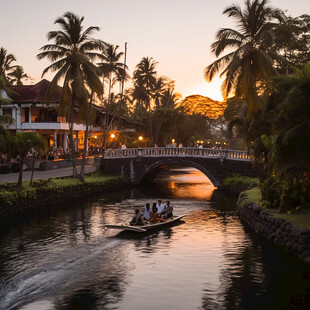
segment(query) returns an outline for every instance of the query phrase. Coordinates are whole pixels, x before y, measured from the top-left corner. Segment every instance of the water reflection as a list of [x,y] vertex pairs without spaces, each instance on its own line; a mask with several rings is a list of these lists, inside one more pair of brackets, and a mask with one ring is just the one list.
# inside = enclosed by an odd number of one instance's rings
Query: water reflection
[[167,188],[167,192],[175,199],[189,199],[202,200],[206,201],[211,199],[213,193],[216,188],[212,184],[210,180],[202,173],[196,169],[186,167],[170,168],[168,167],[160,172],[154,180],[161,188]]
[[[196,170],[175,168],[163,172],[155,179],[157,183],[150,187],[139,187],[129,190],[103,196],[87,203],[77,204],[75,208],[50,211],[47,215],[19,223],[16,227],[3,234],[0,240],[0,309],[136,309],[282,309],[286,308],[305,309],[310,302],[310,285],[308,269],[267,242],[258,238],[241,224],[234,210],[234,197],[225,197],[217,192],[209,199],[215,189],[208,180]],[[186,214],[184,221],[170,227],[145,234],[121,233],[105,229],[105,224],[121,222],[131,216],[135,209],[159,199],[170,199],[176,214]]]

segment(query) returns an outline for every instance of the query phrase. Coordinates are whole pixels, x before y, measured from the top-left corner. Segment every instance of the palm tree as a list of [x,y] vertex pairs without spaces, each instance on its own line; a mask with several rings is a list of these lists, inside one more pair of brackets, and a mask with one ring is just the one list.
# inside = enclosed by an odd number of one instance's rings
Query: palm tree
[[155,68],[157,64],[153,58],[143,57],[139,64],[136,67],[136,69],[133,74],[134,81],[134,85],[137,90],[136,95],[137,100],[143,103],[146,110],[150,109],[151,101],[151,95],[153,87],[156,82],[156,76],[157,72]]
[[158,139],[160,135],[162,127],[166,114],[169,109],[173,111],[176,107],[179,101],[182,97],[181,94],[175,92],[174,89],[174,83],[175,82],[171,81],[167,83],[166,87],[161,95],[160,102],[157,109],[162,111],[162,116],[158,123],[157,127],[154,132],[154,138],[153,136],[154,144],[158,142]]
[[1,47],[0,50],[0,77],[2,77],[6,83],[7,81],[8,83],[9,79],[7,75],[10,70],[16,67],[17,66],[12,66],[12,63],[16,61],[16,59],[14,55],[12,54],[8,54],[7,50],[5,48]]
[[[134,99],[138,102],[138,109],[136,105],[137,112],[142,106],[147,113],[147,111],[151,112],[151,106],[152,92],[154,88],[156,81],[156,76],[157,72],[155,68],[157,64],[153,58],[143,57],[136,67],[136,69],[133,74],[134,82],[134,88],[133,95]],[[153,141],[153,135],[152,120],[151,113],[149,113],[149,129],[150,141]]]
[[108,80],[108,98],[106,108],[107,106],[107,121],[106,125],[105,132],[102,143],[103,147],[105,148],[110,129],[112,125],[114,118],[114,113],[110,121],[109,120],[111,109],[111,102],[112,88],[114,83],[118,82],[122,83],[123,79],[127,77],[128,75],[126,71],[128,69],[126,65],[124,67],[124,63],[120,62],[121,57],[123,56],[123,52],[119,52],[116,50],[120,47],[117,45],[115,46],[109,43],[102,56],[103,62],[97,64],[101,71],[104,79],[106,76]]
[[20,158],[20,168],[18,181],[17,185],[22,188],[23,168],[24,160],[26,156],[28,151],[32,149],[35,150],[40,151],[44,151],[46,146],[45,141],[43,137],[35,133],[29,132],[18,132],[15,137],[13,141],[14,151],[14,155],[19,156]]
[[[124,69],[124,65],[120,60],[123,55],[123,52],[119,52],[116,50],[120,47],[117,45],[115,46],[111,44],[107,44],[107,47],[104,51],[102,56],[103,62],[99,63],[98,62],[98,66],[102,71],[103,76],[108,78],[109,87],[108,94],[109,92],[108,99],[109,101],[112,87],[113,85],[113,80],[115,83],[115,77],[122,76],[120,77],[126,76],[126,71],[127,67],[126,65]],[[122,79],[119,79],[119,82],[122,82]]]
[[39,50],[43,51],[37,55],[38,60],[46,58],[50,60],[52,64],[43,70],[42,77],[49,71],[57,71],[50,85],[47,95],[52,94],[58,83],[63,79],[63,90],[62,94],[61,105],[70,110],[70,139],[73,167],[73,176],[76,177],[75,156],[75,148],[73,140],[74,108],[75,109],[77,102],[87,101],[90,96],[87,87],[99,93],[102,91],[101,82],[98,75],[96,66],[91,62],[97,58],[102,58],[100,51],[104,50],[106,44],[102,41],[93,39],[91,36],[95,31],[99,31],[99,27],[90,26],[83,32],[83,25],[84,17],[81,18],[70,12],[66,12],[62,17],[56,19],[55,24],[60,26],[61,30],[48,32],[48,40],[54,40],[56,43],[45,45]]
[[24,73],[23,67],[19,66],[15,66],[14,70],[12,72],[8,73],[9,78],[12,83],[16,83],[16,85],[23,85],[22,81],[21,80],[25,78],[29,78],[29,76],[28,75]]
[[267,0],[245,0],[245,11],[238,5],[232,5],[226,8],[223,13],[233,18],[237,21],[237,29],[226,28],[220,29],[217,34],[217,40],[211,45],[213,53],[218,57],[227,49],[233,50],[215,61],[205,69],[205,78],[210,82],[218,72],[226,78],[222,84],[222,91],[224,98],[234,93],[237,98],[244,99],[247,104],[247,114],[252,118],[257,111],[261,108],[260,101],[260,97],[270,85],[271,78],[278,73],[274,67],[275,61],[282,58],[275,53],[273,48],[274,42],[275,18],[282,14],[279,10],[273,8],[267,5]]
[[161,103],[161,100],[163,97],[164,92],[168,89],[167,80],[165,77],[160,77],[158,78],[157,78],[152,88],[152,94],[151,94],[153,101],[154,99],[155,106],[156,108],[160,107]]

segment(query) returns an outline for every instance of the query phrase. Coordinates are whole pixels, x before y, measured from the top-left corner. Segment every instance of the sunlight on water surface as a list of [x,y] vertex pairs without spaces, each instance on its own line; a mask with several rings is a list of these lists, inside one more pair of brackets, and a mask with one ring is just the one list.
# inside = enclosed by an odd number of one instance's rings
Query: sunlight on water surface
[[[40,310],[45,309],[155,309],[278,309],[296,307],[296,297],[301,310],[310,300],[309,270],[293,258],[286,255],[265,241],[257,237],[241,224],[234,209],[235,198],[230,199],[216,192],[211,201],[214,188],[208,179],[196,169],[175,167],[161,172],[151,187],[141,187],[126,191],[109,194],[87,203],[82,203],[73,208],[52,211],[47,215],[23,222],[1,236],[0,243],[0,309]],[[176,214],[186,214],[184,221],[172,226],[146,234],[124,233],[106,229],[105,224],[113,224],[130,218],[137,207],[142,208],[147,202],[151,203],[160,198],[163,200],[170,199]]]

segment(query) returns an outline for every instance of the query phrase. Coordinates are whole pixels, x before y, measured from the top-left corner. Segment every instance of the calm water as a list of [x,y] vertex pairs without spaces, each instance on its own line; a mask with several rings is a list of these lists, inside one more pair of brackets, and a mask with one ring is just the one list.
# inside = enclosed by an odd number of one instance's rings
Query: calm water
[[[197,171],[189,168],[175,169],[157,176],[156,184],[151,187],[142,187],[107,195],[92,202],[82,203],[69,210],[53,211],[30,220],[26,220],[8,230],[2,225],[0,244],[0,309],[127,309],[271,309],[309,309],[310,301],[310,271],[296,260],[255,235],[240,222],[234,210],[234,197],[226,197],[217,193],[211,198],[214,189],[209,181]],[[159,198],[170,199],[175,209],[175,214],[185,214],[184,223],[145,235],[122,233],[105,229],[104,225],[127,219],[137,206],[141,207],[147,202],[153,202]]]

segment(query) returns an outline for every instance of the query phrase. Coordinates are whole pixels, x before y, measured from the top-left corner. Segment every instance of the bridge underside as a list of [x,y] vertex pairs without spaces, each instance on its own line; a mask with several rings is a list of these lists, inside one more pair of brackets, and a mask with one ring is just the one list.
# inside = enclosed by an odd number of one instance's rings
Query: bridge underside
[[256,172],[250,161],[241,161],[228,159],[212,158],[187,157],[183,158],[177,157],[139,157],[137,158],[110,158],[102,160],[102,168],[105,173],[118,174],[130,178],[132,184],[140,184],[144,179],[153,175],[156,170],[165,165],[179,165],[191,167],[198,169],[207,176],[215,187],[218,187],[222,182],[224,178],[234,173],[237,173],[243,175],[256,176]]

